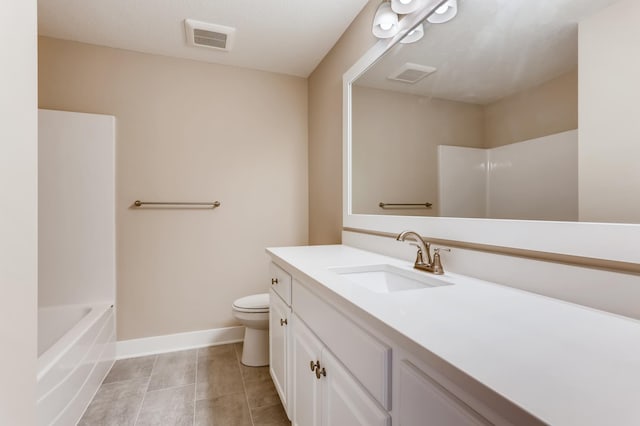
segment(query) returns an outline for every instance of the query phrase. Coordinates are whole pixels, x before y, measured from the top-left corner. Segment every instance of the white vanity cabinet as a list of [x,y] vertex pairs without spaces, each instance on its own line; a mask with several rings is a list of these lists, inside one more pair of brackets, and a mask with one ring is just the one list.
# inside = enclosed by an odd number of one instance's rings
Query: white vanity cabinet
[[640,425],[640,411],[637,401],[640,365],[627,349],[640,341],[640,326],[634,321],[453,273],[441,278],[452,284],[413,290],[389,288],[387,292],[374,291],[368,284],[381,276],[361,273],[385,265],[385,273],[395,268],[421,279],[410,263],[347,246],[287,247],[268,249],[273,261],[290,274],[289,356],[285,362],[285,372],[290,378],[288,392],[290,417],[297,426],[332,425],[455,426],[497,425],[538,426],[546,424],[596,426],[604,424]]
[[293,426],[327,426],[338,425],[361,426],[388,426],[392,423],[390,416],[372,397],[304,323],[301,319],[294,314],[292,334],[293,390]]
[[271,264],[272,286],[270,294],[270,371],[276,388],[289,417],[295,426],[334,426],[338,425],[393,426],[469,426],[514,423],[502,420],[483,405],[478,411],[469,405],[472,398],[464,391],[456,395],[434,377],[428,368],[408,355],[403,345],[388,335],[377,330],[376,326],[367,320],[357,319],[349,308],[339,308],[334,299],[322,296],[321,286],[313,282],[299,281],[277,265]]
[[[314,292],[313,287],[293,279],[289,273],[273,263],[271,267],[272,285],[270,295],[270,372],[284,407],[294,426],[391,426],[393,413],[393,424],[405,426],[436,426],[449,425],[470,426],[490,424],[466,404],[403,356],[403,351],[396,346],[398,361],[392,363],[393,342],[364,329],[345,312]],[[392,378],[396,381],[395,389],[397,393],[392,412]]]
[[271,264],[271,281],[269,319],[269,350],[270,360],[269,371],[284,408],[290,418],[291,417],[290,406],[291,395],[290,390],[290,342],[291,310],[290,306],[291,296],[291,276],[276,265]]

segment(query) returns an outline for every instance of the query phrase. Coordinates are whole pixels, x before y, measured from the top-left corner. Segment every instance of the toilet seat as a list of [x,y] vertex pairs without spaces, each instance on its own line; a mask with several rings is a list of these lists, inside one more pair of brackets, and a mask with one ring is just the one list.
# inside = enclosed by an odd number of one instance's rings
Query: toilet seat
[[240,298],[235,301],[232,306],[234,310],[239,312],[254,313],[264,313],[269,312],[269,293],[263,293],[261,294],[256,294]]

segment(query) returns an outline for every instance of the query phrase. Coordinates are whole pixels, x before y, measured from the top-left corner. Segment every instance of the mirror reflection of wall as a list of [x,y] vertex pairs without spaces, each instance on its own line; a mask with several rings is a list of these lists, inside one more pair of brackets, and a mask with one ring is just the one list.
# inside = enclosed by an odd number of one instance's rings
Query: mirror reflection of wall
[[[352,212],[356,214],[383,214],[571,221],[640,222],[640,189],[640,169],[622,151],[594,148],[618,143],[637,160],[640,156],[640,130],[625,122],[623,134],[615,114],[630,115],[622,88],[631,80],[621,81],[619,77],[631,78],[630,72],[621,69],[613,79],[603,76],[613,63],[629,68],[631,50],[640,40],[640,8],[635,0],[561,0],[554,2],[487,0],[460,0],[458,17],[446,24],[425,26],[425,38],[416,44],[399,44],[352,84]],[[592,199],[600,190],[603,171],[614,175],[617,197],[610,197],[612,205],[603,207]],[[412,84],[388,78],[413,64],[421,65],[413,74],[413,78],[423,70],[433,71]],[[380,209],[379,203],[433,203],[432,208]],[[598,101],[604,90],[611,101],[605,106]],[[630,66],[633,72],[640,73],[640,60]],[[589,153],[598,149],[598,159]],[[610,59],[603,63],[602,54]]]

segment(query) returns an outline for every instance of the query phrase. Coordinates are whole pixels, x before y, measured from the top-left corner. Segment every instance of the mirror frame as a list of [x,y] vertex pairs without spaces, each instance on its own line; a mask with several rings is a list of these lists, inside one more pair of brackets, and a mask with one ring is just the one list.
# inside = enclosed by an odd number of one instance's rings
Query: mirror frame
[[407,229],[414,230],[424,237],[455,242],[572,256],[619,262],[640,263],[640,224],[543,221],[440,217],[374,215],[352,214],[351,196],[352,188],[351,164],[352,152],[351,130],[352,83],[378,61],[382,56],[396,45],[413,27],[422,22],[438,7],[442,0],[428,0],[423,10],[404,17],[400,22],[400,32],[391,39],[380,40],[363,55],[343,76],[343,230],[355,229],[375,233],[398,233]]

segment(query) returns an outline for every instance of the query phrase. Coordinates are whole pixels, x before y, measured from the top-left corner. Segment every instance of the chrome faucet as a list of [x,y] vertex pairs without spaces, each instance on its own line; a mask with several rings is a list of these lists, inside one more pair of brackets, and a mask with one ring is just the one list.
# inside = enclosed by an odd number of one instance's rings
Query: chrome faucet
[[[431,244],[423,239],[420,235],[413,231],[404,231],[397,236],[396,240],[402,242],[409,240],[409,244],[417,246],[418,248],[416,259],[413,268],[439,275],[444,274],[444,270],[440,258],[440,251],[450,251],[450,249],[442,248],[436,248],[434,251],[434,255],[432,260],[431,253]],[[424,261],[424,253],[427,257],[427,262]]]

